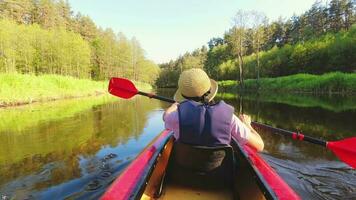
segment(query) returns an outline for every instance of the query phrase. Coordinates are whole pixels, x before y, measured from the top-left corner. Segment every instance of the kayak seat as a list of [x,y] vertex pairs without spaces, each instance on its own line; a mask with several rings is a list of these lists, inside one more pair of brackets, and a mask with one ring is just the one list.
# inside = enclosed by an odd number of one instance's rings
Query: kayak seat
[[234,174],[234,170],[233,163],[234,165],[233,151],[232,147],[227,145],[225,146],[210,147],[204,146],[197,146],[176,142],[174,145],[172,154],[168,170],[168,176],[169,180],[179,184],[191,187],[206,188],[224,188],[228,187],[232,188]]

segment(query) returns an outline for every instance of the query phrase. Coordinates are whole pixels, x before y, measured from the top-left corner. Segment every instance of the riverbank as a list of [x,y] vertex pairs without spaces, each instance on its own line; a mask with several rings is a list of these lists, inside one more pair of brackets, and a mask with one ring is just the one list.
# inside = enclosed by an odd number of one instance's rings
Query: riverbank
[[268,103],[277,103],[286,105],[291,106],[303,108],[314,108],[318,107],[328,111],[337,112],[344,112],[350,110],[356,110],[356,95],[348,96],[340,95],[334,94],[336,95],[325,95],[303,94],[298,94],[288,93],[281,95],[277,93],[265,93],[261,94],[257,93],[246,93],[241,94],[233,93],[219,93],[215,96],[219,99],[223,99],[226,100],[235,101],[238,99],[251,101],[255,101],[257,105],[261,102]]
[[[78,79],[73,77],[56,75],[40,75],[40,76],[24,74],[0,74],[0,107],[14,106],[18,105],[34,103],[35,102],[43,102],[61,99],[75,98],[82,97],[99,95],[107,93],[107,87],[108,81],[95,81],[87,79]],[[138,88],[150,89],[152,88],[149,84],[143,83],[137,83]]]
[[[348,73],[334,72],[321,75],[301,74],[280,77],[274,78],[262,78],[258,81],[255,79],[251,79],[245,80],[243,91],[263,92],[294,93],[303,93],[326,94],[337,94],[352,95],[356,94],[356,73]],[[240,85],[233,80],[228,80],[224,81],[219,81],[220,92],[233,92],[241,90]]]

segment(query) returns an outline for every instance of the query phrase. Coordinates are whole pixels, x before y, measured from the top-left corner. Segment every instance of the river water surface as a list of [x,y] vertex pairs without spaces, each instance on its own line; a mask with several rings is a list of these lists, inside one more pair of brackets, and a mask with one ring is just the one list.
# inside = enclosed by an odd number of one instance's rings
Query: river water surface
[[[0,199],[97,199],[115,178],[135,157],[153,139],[163,130],[162,113],[168,104],[142,97],[137,97],[130,100],[120,100],[109,97],[92,97],[9,108],[0,109]],[[308,135],[329,140],[336,140],[356,135],[356,99],[352,97],[321,97],[297,95],[269,95],[243,95],[222,94],[217,97],[223,99],[235,107],[236,114],[243,113],[251,115],[253,120],[290,130],[299,130]],[[333,154],[318,146],[296,141],[266,132],[260,132],[265,144],[265,149],[262,155],[303,199],[356,199],[356,172],[335,158]],[[172,95],[171,91],[160,91],[164,95]]]

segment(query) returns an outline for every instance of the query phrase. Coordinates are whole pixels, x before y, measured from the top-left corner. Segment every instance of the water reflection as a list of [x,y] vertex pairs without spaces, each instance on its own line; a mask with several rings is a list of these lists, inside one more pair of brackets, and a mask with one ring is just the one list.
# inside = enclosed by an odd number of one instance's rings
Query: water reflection
[[[105,189],[142,149],[163,129],[162,110],[171,104],[142,97],[135,98],[131,100],[120,100],[108,97],[92,98],[70,100],[5,109],[0,109],[0,197],[19,199],[95,199],[100,196]],[[249,114],[255,120],[285,129],[302,131],[306,134],[329,140],[336,140],[341,138],[355,136],[356,102],[353,97],[319,97],[303,95],[274,95],[264,96],[253,94],[241,96],[232,94],[219,94],[218,98],[223,99],[235,107],[236,113],[243,112]],[[330,152],[315,145],[296,141],[264,131],[260,131],[265,143],[265,151],[261,154],[295,190],[305,199],[356,199],[356,172],[341,162]],[[173,96],[174,90],[160,90],[159,94],[165,96]]]
[[[355,97],[318,97],[307,95],[279,95],[261,96],[254,94],[241,95],[225,94],[220,94],[218,98],[223,99],[227,102],[235,107],[235,111],[245,113],[251,115],[253,120],[268,124],[288,130],[299,130],[307,135],[328,140],[337,140],[343,138],[355,136],[356,128],[354,121],[356,118],[356,104]],[[265,148],[263,156],[292,187],[305,199],[354,199],[356,196],[356,172],[341,162],[329,151],[324,148],[304,142],[294,141],[290,138],[285,137],[268,132],[265,130],[259,130],[265,143]]]
[[71,197],[80,198],[92,197],[100,193],[99,188],[103,189],[135,155],[143,149],[157,134],[162,128],[160,105],[157,101],[152,101],[146,98],[136,98],[130,101],[117,100],[107,97],[101,97],[92,99],[72,100],[31,106],[27,106],[11,109],[1,110],[0,140],[2,145],[0,147],[0,194],[17,199],[29,198],[42,199]]

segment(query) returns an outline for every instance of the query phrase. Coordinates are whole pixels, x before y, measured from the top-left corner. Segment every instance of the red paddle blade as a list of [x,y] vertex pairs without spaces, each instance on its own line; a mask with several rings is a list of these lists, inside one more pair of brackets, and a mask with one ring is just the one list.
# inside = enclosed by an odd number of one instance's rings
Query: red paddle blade
[[327,143],[327,148],[331,150],[338,158],[344,162],[349,165],[354,169],[356,168],[356,137],[352,137],[354,138],[348,138],[343,140],[330,142]]
[[135,86],[130,80],[122,78],[115,78],[115,77],[110,79],[108,90],[110,94],[123,98],[128,99],[137,94],[138,92],[138,91]]

